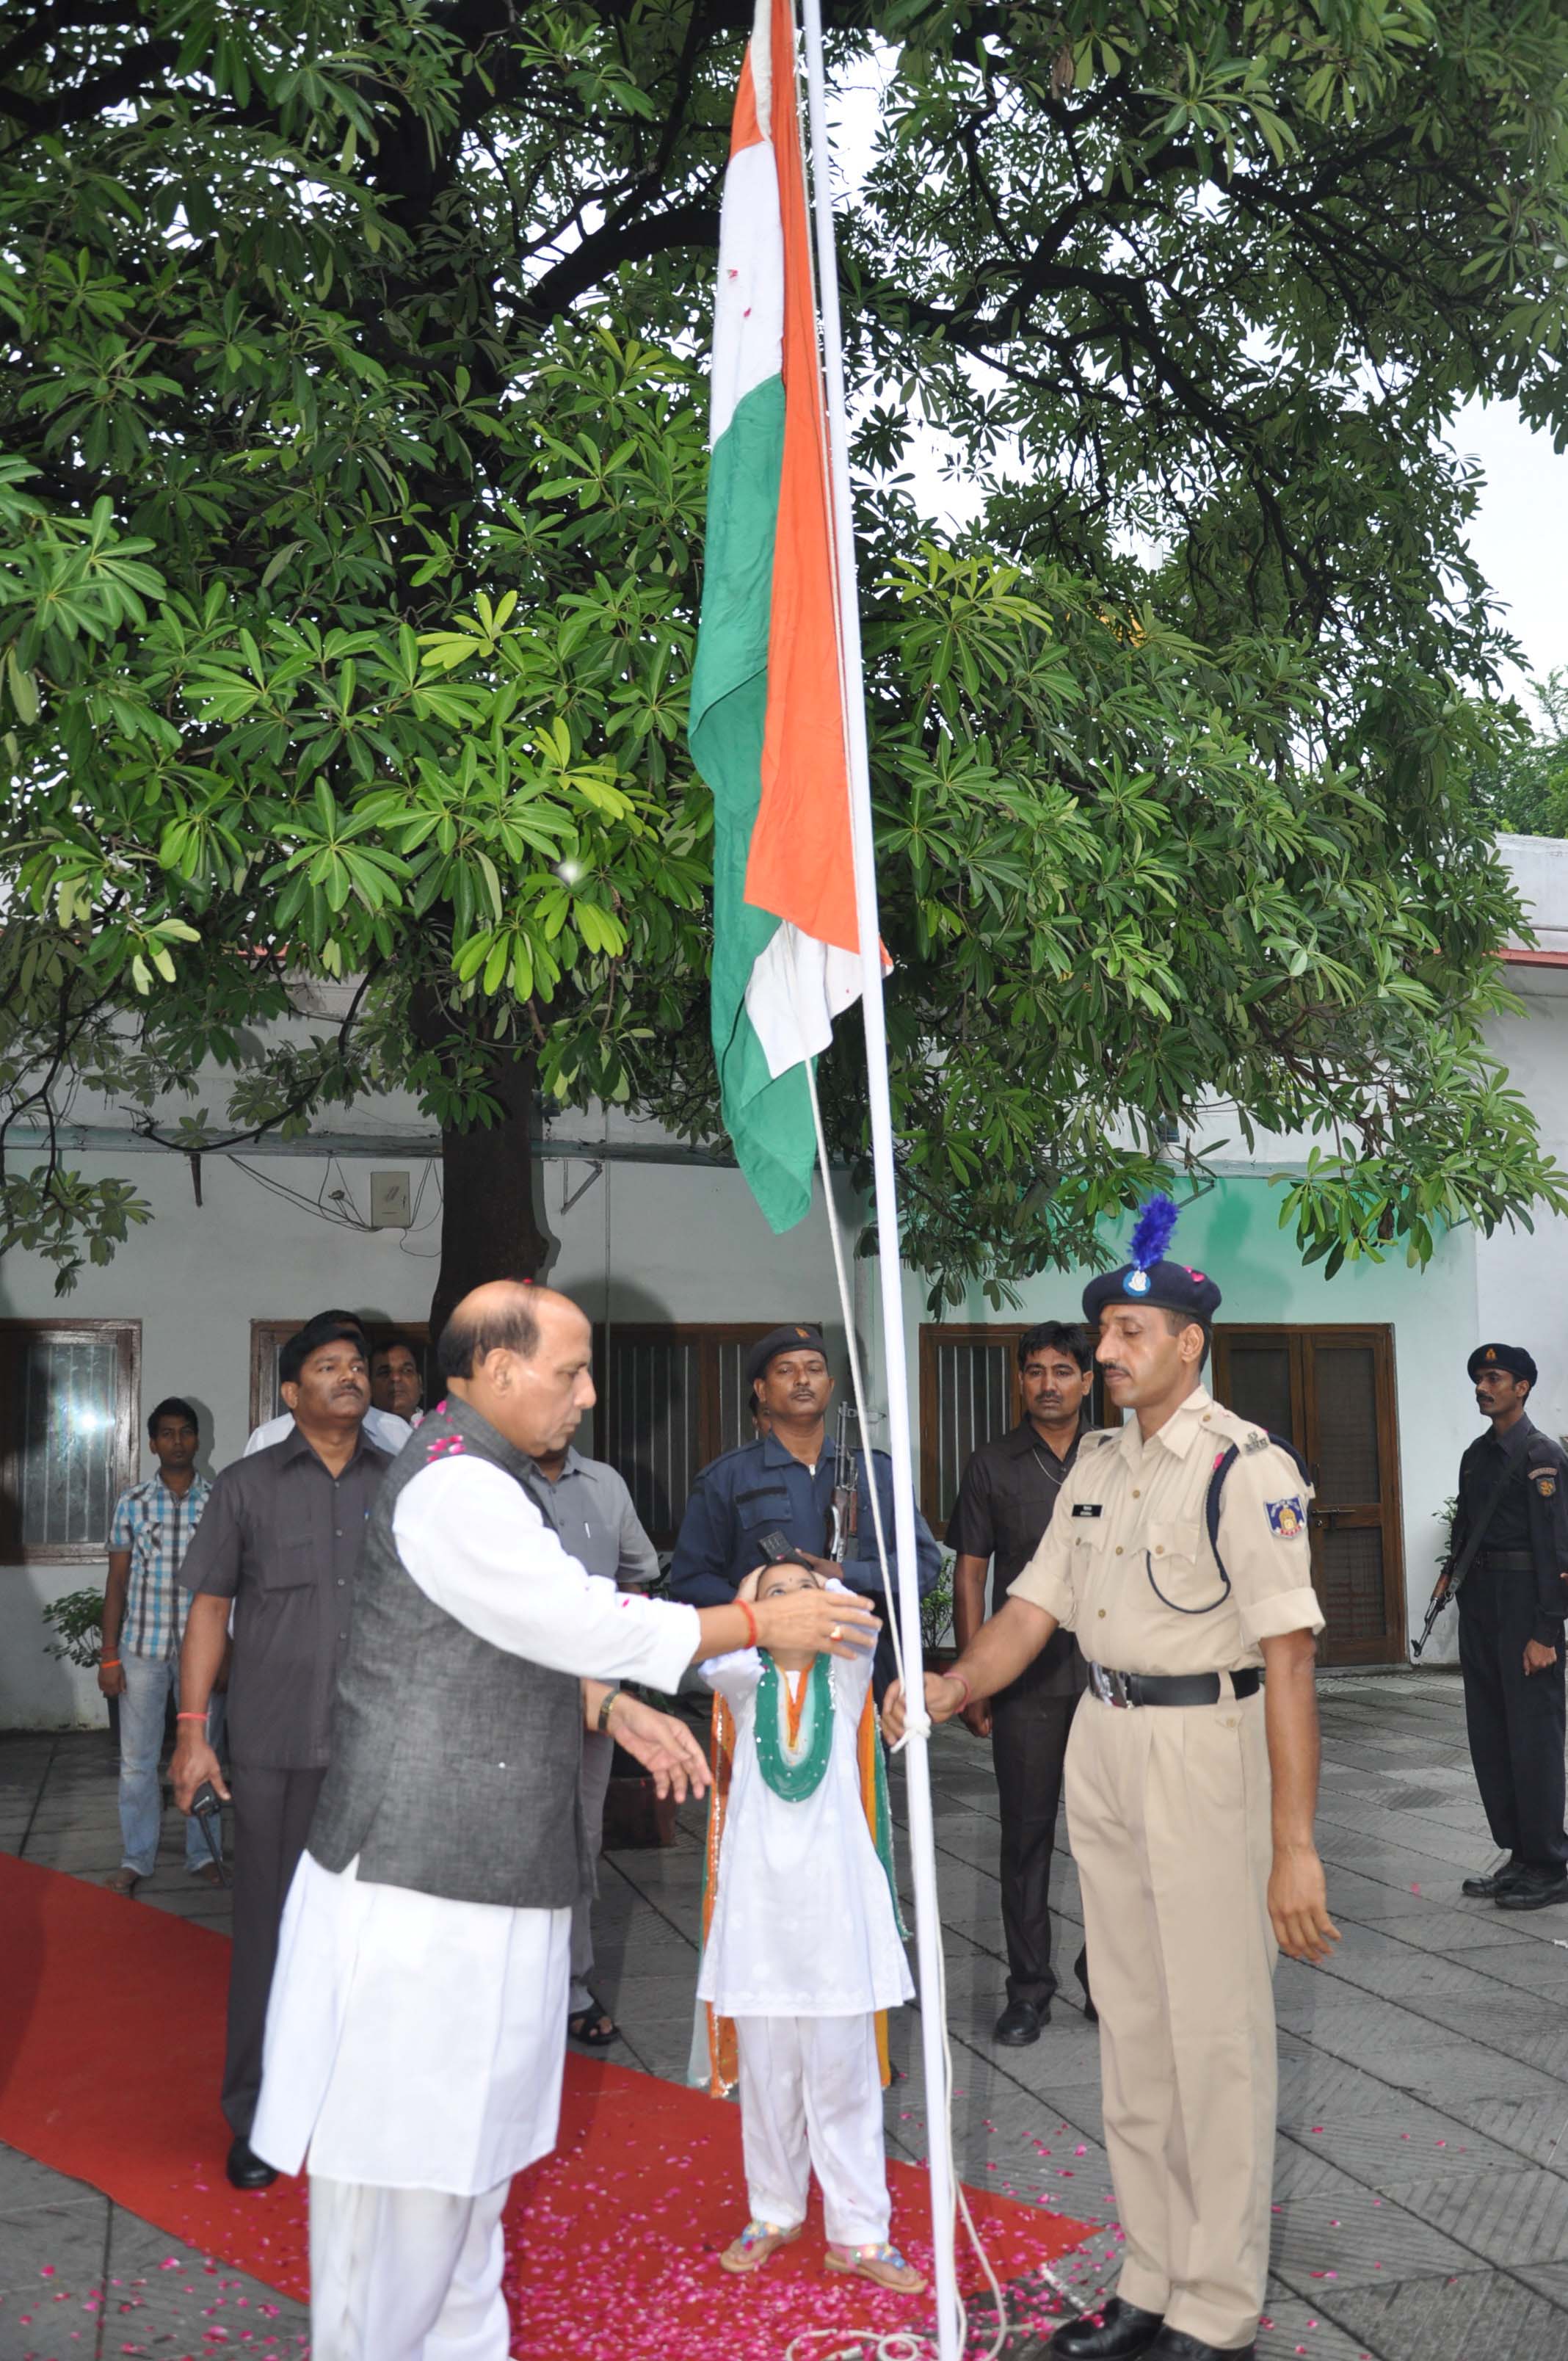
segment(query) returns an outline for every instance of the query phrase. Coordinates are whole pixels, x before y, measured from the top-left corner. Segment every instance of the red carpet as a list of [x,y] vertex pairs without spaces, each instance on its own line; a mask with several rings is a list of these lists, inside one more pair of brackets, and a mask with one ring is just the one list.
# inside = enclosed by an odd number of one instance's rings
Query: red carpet
[[[282,2180],[263,2196],[238,2196],[223,2178],[224,2128],[217,2112],[228,1953],[226,1938],[0,1853],[0,2138],[52,2169],[87,2182],[169,2234],[302,2301],[308,2295],[305,2182]],[[776,2361],[800,2327],[893,2326],[926,2316],[927,2305],[823,2277],[819,2215],[802,2240],[752,2280],[735,2281],[713,2259],[745,2218],[738,2107],[626,2069],[574,2055],[568,2059],[559,2150],[518,2180],[507,2218],[515,2356],[540,2361]],[[970,2202],[999,2279],[1018,2279],[1087,2236],[1084,2224],[981,2191]],[[929,2267],[925,2171],[893,2163],[894,2236],[912,2260]],[[960,2273],[967,2290],[981,2285],[972,2263]]]

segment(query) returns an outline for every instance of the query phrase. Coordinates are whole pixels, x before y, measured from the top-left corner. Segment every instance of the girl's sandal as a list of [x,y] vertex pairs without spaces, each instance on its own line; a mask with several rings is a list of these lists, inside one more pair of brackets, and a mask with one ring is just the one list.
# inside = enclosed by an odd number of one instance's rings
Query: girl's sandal
[[783,2228],[752,2218],[742,2232],[718,2257],[720,2267],[734,2274],[746,2275],[760,2269],[780,2247],[797,2239],[801,2235],[804,2224]]
[[861,2276],[884,2288],[899,2293],[912,2295],[921,2292],[927,2284],[924,2276],[907,2263],[894,2246],[885,2243],[852,2246],[828,2246],[825,2268],[829,2271]]

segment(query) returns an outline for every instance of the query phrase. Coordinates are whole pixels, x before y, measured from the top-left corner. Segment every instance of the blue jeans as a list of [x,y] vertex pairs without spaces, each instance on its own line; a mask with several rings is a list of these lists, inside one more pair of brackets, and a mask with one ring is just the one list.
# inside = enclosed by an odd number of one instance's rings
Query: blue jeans
[[[118,1795],[124,1865],[142,1877],[151,1875],[156,1864],[162,1818],[162,1797],[159,1773],[168,1699],[172,1689],[177,1696],[179,1652],[163,1658],[140,1657],[127,1651],[121,1655],[126,1686],[119,1700],[120,1773]],[[187,1869],[197,1870],[213,1857],[199,1821],[192,1815],[186,1826],[185,1856]],[[216,1748],[221,1744],[225,1700],[222,1692],[214,1697],[208,1713],[208,1740]]]

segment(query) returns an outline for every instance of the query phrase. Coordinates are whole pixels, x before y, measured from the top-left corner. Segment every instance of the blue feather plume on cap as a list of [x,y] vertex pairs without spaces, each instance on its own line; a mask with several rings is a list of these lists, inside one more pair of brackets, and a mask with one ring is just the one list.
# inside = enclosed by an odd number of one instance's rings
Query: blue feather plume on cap
[[1149,1199],[1141,1209],[1132,1237],[1129,1257],[1132,1267],[1146,1270],[1164,1257],[1179,1221],[1179,1208],[1168,1194],[1158,1193]]

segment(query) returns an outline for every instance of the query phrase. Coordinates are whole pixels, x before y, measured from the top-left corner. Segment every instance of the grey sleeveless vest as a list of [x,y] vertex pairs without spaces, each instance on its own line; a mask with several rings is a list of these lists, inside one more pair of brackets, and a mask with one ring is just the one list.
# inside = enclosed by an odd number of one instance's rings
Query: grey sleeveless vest
[[307,1843],[322,1866],[341,1872],[357,1853],[362,1878],[458,1901],[546,1909],[569,1906],[593,1883],[578,1795],[583,1725],[579,1680],[518,1657],[478,1637],[429,1599],[401,1565],[393,1540],[393,1517],[401,1489],[434,1460],[459,1454],[490,1461],[519,1481],[531,1464],[469,1406],[454,1397],[437,1406],[405,1444],[378,1489],[367,1529],[332,1729],[332,1759]]

